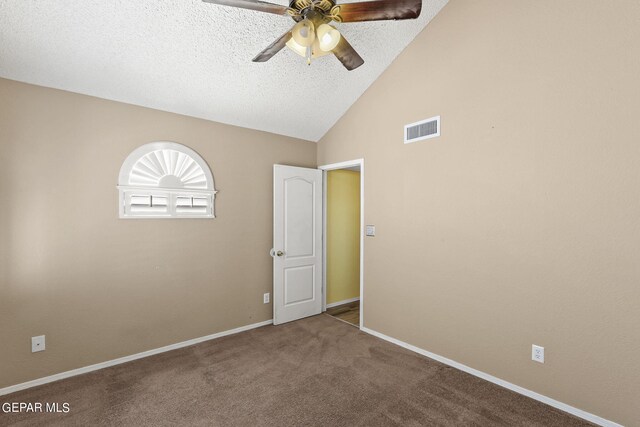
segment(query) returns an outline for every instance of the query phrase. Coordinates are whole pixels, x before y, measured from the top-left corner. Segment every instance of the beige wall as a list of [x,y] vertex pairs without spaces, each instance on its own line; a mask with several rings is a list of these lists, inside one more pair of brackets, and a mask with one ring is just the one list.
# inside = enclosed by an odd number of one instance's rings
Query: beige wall
[[[637,397],[640,393],[640,223],[640,119],[640,5],[636,0],[451,1],[318,145],[318,163],[323,164],[365,157],[366,223],[377,225],[377,238],[365,240],[365,326],[606,418],[629,425],[640,425]],[[271,259],[265,256],[272,242],[272,163],[316,166],[315,146],[297,140],[0,79],[0,327],[0,387],[271,318],[271,305],[262,305],[262,293],[271,290]],[[171,140],[191,146],[211,164],[218,189],[215,220],[117,220],[116,178],[122,161],[137,145],[156,140]],[[402,125],[439,114],[443,116],[441,138],[406,146],[401,143]],[[28,337],[47,334],[47,351],[31,355]],[[530,361],[531,343],[546,346],[547,360],[543,366]]]
[[332,170],[327,172],[326,219],[326,286],[327,290],[326,303],[329,304],[359,297],[360,289],[360,172],[348,170]]
[[[640,7],[639,1],[470,1],[452,0],[320,142],[318,156],[319,165],[365,157],[365,223],[377,225],[377,237],[365,240],[365,326],[603,417],[629,425],[640,425],[640,167]],[[442,137],[410,145],[402,145],[402,125],[437,115],[442,115]],[[532,343],[547,347],[545,365],[530,361]]]
[[[272,243],[272,164],[277,163],[316,167],[316,145],[312,143],[60,91],[0,79],[0,196],[0,388],[13,384],[265,320],[272,318],[272,306],[262,304],[262,293],[272,291],[272,260],[268,253]],[[119,168],[128,154],[143,143],[165,139],[185,144],[200,153],[212,168],[217,189],[216,220],[119,220],[116,187]],[[30,337],[44,333],[48,339],[46,352],[30,354]]]

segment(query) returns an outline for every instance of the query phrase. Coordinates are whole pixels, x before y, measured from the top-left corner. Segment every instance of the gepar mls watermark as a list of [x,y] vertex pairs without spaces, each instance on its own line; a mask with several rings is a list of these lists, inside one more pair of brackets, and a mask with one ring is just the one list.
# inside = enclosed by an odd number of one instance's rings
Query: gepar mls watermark
[[43,402],[6,402],[2,404],[1,409],[3,413],[66,413],[70,412],[70,404],[65,402],[63,403],[53,402],[55,403]]

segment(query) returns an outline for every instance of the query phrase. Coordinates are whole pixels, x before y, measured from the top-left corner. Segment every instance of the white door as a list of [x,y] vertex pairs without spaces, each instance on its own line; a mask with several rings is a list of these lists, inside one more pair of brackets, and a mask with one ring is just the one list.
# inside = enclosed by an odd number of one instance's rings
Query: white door
[[279,165],[274,165],[274,245],[272,251],[274,271],[274,324],[279,324],[322,313],[322,204],[323,176],[320,170]]

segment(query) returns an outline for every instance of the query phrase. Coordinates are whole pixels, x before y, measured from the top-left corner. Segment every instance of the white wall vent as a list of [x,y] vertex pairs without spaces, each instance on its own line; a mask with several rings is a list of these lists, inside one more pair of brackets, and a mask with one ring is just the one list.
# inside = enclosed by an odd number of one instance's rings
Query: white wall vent
[[436,116],[425,120],[410,124],[404,126],[404,143],[406,144],[415,142],[435,137],[440,136],[440,116]]

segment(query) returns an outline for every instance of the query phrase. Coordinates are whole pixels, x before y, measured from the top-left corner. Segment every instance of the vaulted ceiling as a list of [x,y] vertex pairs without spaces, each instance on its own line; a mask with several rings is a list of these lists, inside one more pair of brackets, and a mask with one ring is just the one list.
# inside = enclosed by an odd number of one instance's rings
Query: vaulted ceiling
[[[308,67],[305,60],[286,48],[266,63],[253,63],[251,59],[294,24],[291,18],[210,4],[197,0],[0,0],[0,77],[36,84],[215,121],[315,141],[319,140],[441,9],[449,0],[423,0],[422,14],[417,20],[335,24],[341,32],[365,60],[365,65],[348,72],[332,54],[318,59]],[[288,0],[270,0],[274,3],[286,5]]]

